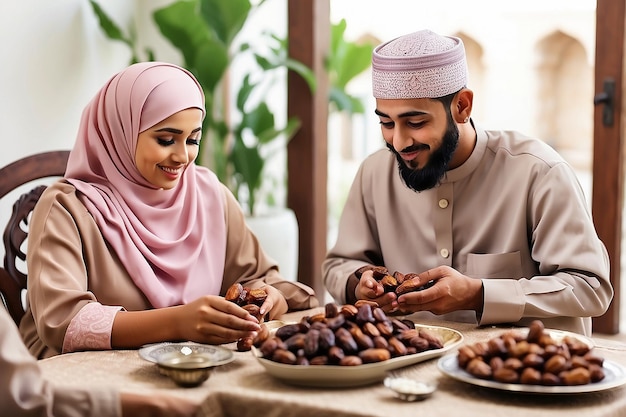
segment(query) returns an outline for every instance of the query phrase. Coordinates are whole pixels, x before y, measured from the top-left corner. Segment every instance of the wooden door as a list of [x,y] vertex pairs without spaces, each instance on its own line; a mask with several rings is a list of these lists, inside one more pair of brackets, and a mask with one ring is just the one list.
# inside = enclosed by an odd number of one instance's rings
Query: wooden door
[[624,41],[624,24],[626,16],[625,0],[597,0],[596,21],[595,94],[593,176],[592,210],[598,234],[607,247],[611,262],[611,279],[615,292],[613,302],[605,315],[594,319],[594,332],[613,334],[619,332],[621,252],[623,196],[624,181],[623,158],[624,132],[623,113]]

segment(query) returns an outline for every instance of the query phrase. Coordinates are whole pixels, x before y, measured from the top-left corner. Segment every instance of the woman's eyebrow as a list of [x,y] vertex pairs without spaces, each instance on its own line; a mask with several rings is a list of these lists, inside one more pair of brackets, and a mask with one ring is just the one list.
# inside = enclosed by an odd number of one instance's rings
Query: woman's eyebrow
[[183,131],[178,129],[166,127],[163,128],[155,130],[155,132],[167,132],[175,134],[182,134],[183,132]]
[[[166,132],[176,134],[181,134],[184,132],[183,131],[178,129],[167,127],[166,127],[159,129],[155,130],[155,132]],[[201,127],[199,127],[191,131],[191,133],[195,133],[201,130]]]

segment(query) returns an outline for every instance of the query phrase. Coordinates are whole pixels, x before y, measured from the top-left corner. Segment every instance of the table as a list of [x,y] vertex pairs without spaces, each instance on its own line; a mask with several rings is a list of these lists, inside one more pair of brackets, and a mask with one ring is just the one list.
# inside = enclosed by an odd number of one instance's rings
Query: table
[[[79,352],[61,355],[40,361],[44,376],[57,385],[96,389],[109,385],[125,391],[154,395],[165,394],[187,398],[201,405],[202,415],[207,417],[230,416],[279,416],[283,417],[322,416],[345,417],[370,416],[400,417],[431,416],[500,416],[505,417],[576,416],[611,416],[620,417],[626,415],[626,386],[600,392],[571,395],[546,395],[506,392],[473,386],[447,377],[438,370],[436,358],[400,370],[403,375],[437,382],[439,389],[429,398],[420,402],[401,402],[381,383],[355,388],[305,388],[287,385],[267,374],[251,352],[235,352],[235,360],[229,364],[216,368],[205,383],[196,388],[180,388],[168,378],[160,374],[156,365],[141,359],[135,350]],[[499,334],[504,329],[493,327],[477,328],[475,324],[434,321],[419,323],[448,327],[460,331],[464,336],[464,343],[486,340]],[[595,338],[595,352],[606,359],[626,366],[626,344]],[[314,309],[309,311],[286,314],[283,321],[295,321],[304,315],[311,315],[324,309]],[[233,344],[224,346],[237,350]]]

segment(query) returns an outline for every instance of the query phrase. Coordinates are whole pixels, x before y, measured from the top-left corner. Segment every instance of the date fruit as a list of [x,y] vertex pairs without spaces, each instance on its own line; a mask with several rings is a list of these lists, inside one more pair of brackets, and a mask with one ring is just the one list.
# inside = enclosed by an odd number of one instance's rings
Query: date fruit
[[425,284],[420,284],[417,273],[409,273],[405,274],[398,271],[391,273],[386,267],[382,266],[366,265],[355,271],[355,276],[360,279],[363,273],[367,271],[372,271],[373,278],[381,284],[385,292],[394,292],[399,295],[415,291],[421,291],[434,285],[434,281],[430,281]]
[[602,358],[595,355],[587,344],[581,339],[567,335],[557,342],[545,329],[543,322],[536,320],[530,324],[527,334],[523,336],[521,331],[508,331],[486,342],[478,342],[460,347],[457,354],[458,366],[477,378],[492,379],[499,382],[513,384],[529,384],[551,386],[565,385],[569,386],[580,385],[601,381],[605,377]]
[[269,332],[263,323],[263,318],[260,313],[260,308],[267,298],[267,293],[264,289],[260,288],[253,289],[246,287],[239,283],[234,283],[228,288],[224,297],[226,300],[232,302],[245,309],[251,315],[257,319],[261,325],[261,330],[254,339],[249,337],[239,339],[237,342],[237,351],[249,351],[253,345],[259,347],[268,338]]
[[[434,332],[422,328],[418,330],[413,322],[387,318],[386,313],[374,302],[361,302],[354,305],[325,305],[324,313],[302,318],[298,323],[286,324],[277,329],[259,348],[262,357],[270,360],[301,365],[313,366],[317,365],[356,366],[367,363],[381,362],[389,359],[443,347],[443,340]],[[294,355],[285,354],[285,350]]]

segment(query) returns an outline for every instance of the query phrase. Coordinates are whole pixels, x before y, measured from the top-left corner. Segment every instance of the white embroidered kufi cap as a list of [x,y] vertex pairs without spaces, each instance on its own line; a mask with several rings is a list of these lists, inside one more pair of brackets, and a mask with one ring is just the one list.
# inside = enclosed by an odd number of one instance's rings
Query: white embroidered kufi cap
[[438,98],[457,92],[468,84],[467,67],[463,42],[459,38],[439,35],[429,30],[423,30],[402,36],[380,45],[374,49],[372,60],[372,76],[373,94],[375,98],[386,99]]

